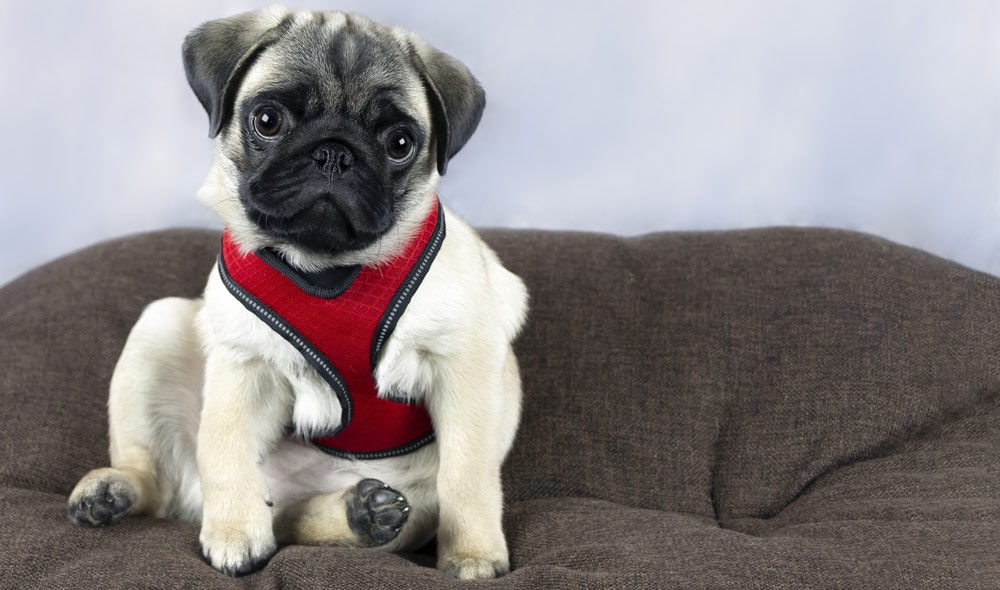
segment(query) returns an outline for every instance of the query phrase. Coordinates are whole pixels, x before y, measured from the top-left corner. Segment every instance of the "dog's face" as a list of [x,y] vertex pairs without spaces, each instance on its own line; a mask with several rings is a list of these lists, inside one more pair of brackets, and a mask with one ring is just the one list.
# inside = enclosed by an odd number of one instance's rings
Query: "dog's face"
[[184,62],[190,85],[210,116],[210,135],[217,136],[216,162],[200,196],[217,210],[245,248],[275,247],[299,266],[321,266],[332,261],[358,262],[357,255],[369,252],[391,253],[394,245],[385,243],[387,235],[402,239],[428,208],[440,174],[476,128],[486,102],[482,89],[463,65],[402,30],[385,27],[360,16],[328,12],[290,12],[278,7],[208,22],[191,33],[184,43]]

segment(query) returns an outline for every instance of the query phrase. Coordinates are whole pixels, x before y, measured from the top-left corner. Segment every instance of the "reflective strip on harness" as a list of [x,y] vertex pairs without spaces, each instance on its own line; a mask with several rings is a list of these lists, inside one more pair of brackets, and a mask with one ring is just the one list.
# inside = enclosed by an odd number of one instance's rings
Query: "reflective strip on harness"
[[378,397],[374,371],[377,354],[391,334],[438,252],[445,235],[445,221],[441,204],[436,202],[421,229],[404,251],[387,263],[376,267],[361,267],[357,273],[344,268],[342,288],[331,290],[310,288],[307,278],[293,269],[272,252],[241,252],[228,229],[224,234],[218,269],[224,285],[243,305],[293,345],[319,373],[337,395],[342,407],[342,424],[332,426],[331,434],[313,439],[313,443],[329,454],[356,459],[375,459],[405,454],[426,445],[434,439],[430,416],[423,405]]

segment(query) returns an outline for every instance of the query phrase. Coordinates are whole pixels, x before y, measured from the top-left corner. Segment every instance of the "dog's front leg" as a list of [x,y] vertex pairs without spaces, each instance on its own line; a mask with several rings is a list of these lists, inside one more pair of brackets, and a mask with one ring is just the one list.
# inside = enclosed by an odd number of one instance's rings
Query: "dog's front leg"
[[242,575],[260,568],[276,551],[268,489],[259,468],[262,459],[280,437],[290,417],[291,397],[287,384],[262,360],[234,360],[235,356],[226,350],[208,354],[202,415],[198,438],[197,459],[203,498],[203,516],[200,541],[203,554],[214,568],[230,575]]
[[440,507],[440,521],[438,533],[438,568],[461,579],[487,579],[509,572],[509,556],[502,528],[502,490],[500,478],[501,464],[513,434],[504,430],[515,429],[520,402],[519,383],[515,375],[507,379],[503,368],[483,359],[493,359],[496,355],[464,355],[448,360],[446,368],[439,373],[441,380],[439,392],[429,404],[439,448],[440,463],[437,482]]

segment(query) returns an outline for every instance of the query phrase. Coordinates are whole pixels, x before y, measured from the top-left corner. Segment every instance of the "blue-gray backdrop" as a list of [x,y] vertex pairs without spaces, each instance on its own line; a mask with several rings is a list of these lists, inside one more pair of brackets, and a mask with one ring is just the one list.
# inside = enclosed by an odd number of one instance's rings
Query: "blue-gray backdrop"
[[[470,65],[488,91],[489,105],[480,130],[451,166],[441,196],[457,211],[476,225],[580,229],[632,234],[657,230],[735,228],[781,224],[834,226],[872,232],[991,272],[1000,273],[1000,3],[993,0],[621,0],[610,2],[344,0],[335,6],[409,28]],[[108,237],[169,226],[218,226],[193,198],[211,160],[206,118],[185,82],[179,55],[183,34],[202,21],[265,5],[242,0],[173,0],[169,2],[3,0],[0,9],[0,284],[52,257]],[[302,2],[308,8],[332,7],[326,3]]]

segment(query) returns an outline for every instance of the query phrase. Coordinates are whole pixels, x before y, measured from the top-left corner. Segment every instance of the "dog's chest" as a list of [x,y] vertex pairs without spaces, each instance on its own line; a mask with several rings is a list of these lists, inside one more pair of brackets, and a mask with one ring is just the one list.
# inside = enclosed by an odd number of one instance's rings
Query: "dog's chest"
[[[222,345],[249,359],[262,359],[278,373],[292,395],[291,421],[295,435],[308,439],[332,433],[343,425],[349,414],[341,391],[335,388],[337,374],[345,373],[348,367],[338,366],[322,355],[322,362],[302,349],[289,334],[251,311],[213,278],[206,292],[206,304],[211,311],[205,315],[213,325],[207,332],[209,344]],[[392,399],[421,400],[429,389],[432,370],[421,342],[425,337],[418,323],[410,321],[410,315],[421,315],[422,298],[415,298],[406,314],[401,317],[392,332],[383,343],[375,359],[370,359],[368,350],[360,350],[347,357],[365,366],[351,370],[368,372],[378,396]]]
[[[330,267],[322,272],[305,272],[289,264],[281,255],[266,249],[247,253],[227,228],[217,266],[219,280],[232,299],[293,348],[309,365],[285,358],[274,358],[295,396],[293,420],[297,433],[323,438],[325,448],[346,453],[369,452],[376,430],[385,430],[375,416],[393,425],[392,432],[431,433],[430,420],[425,409],[393,399],[415,397],[384,377],[376,381],[376,367],[395,330],[435,259],[444,239],[444,216],[440,204],[435,203],[419,230],[400,252],[378,265]],[[259,341],[265,356],[275,348],[273,342]],[[350,449],[329,446],[335,439],[349,442]],[[384,434],[385,441],[402,442]]]
[[[426,361],[417,349],[409,345],[413,340],[405,325],[388,338],[374,367],[367,363],[366,350],[343,356],[336,363],[327,359],[318,362],[311,354],[291,345],[274,330],[257,334],[259,351],[268,355],[289,386],[293,395],[292,424],[295,435],[307,439],[329,435],[345,425],[349,419],[357,419],[365,396],[375,395],[381,398],[405,401],[418,401],[424,397],[425,387],[419,384],[425,380],[415,375],[431,373]],[[355,373],[367,372],[367,379],[356,376],[349,380],[350,385],[337,388],[339,376],[351,369],[344,358],[360,364]]]

